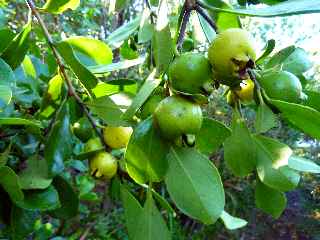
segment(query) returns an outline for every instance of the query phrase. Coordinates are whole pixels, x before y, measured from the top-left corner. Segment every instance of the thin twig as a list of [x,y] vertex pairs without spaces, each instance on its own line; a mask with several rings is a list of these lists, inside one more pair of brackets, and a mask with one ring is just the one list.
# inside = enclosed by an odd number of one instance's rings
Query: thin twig
[[74,97],[76,101],[81,108],[87,117],[95,131],[99,137],[102,143],[108,152],[109,148],[104,141],[103,135],[97,126],[94,119],[89,112],[89,111],[85,104],[76,92],[72,84],[72,83],[71,79],[67,75],[65,67],[59,54],[55,47],[54,42],[49,32],[34,3],[33,0],[26,0],[26,2],[32,13],[35,16],[39,23],[41,27],[54,56],[59,67],[59,70],[66,83],[68,88],[69,96],[70,96]]
[[145,0],[145,2],[147,7],[150,11],[150,18],[151,24],[154,24],[155,22],[154,17],[155,19],[156,15],[152,10],[149,0]]
[[187,26],[187,22],[188,24],[191,14],[191,10],[187,9],[184,14],[182,21],[181,27],[180,28],[178,37],[177,42],[177,49],[180,50],[182,46],[184,38],[185,33]]
[[217,34],[218,32],[218,28],[214,20],[202,9],[200,5],[197,4],[195,7],[195,9],[208,23],[214,30]]
[[95,224],[96,223],[93,223],[89,225],[79,239],[80,240],[85,240],[88,235]]

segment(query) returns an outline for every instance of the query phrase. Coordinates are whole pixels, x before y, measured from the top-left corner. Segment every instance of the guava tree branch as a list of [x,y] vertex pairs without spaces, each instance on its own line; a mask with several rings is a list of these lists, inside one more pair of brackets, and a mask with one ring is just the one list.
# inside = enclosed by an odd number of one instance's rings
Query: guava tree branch
[[203,17],[214,30],[217,34],[218,32],[218,28],[215,22],[216,21],[213,21],[211,17],[208,15],[207,14],[198,3],[195,6],[195,10]]
[[102,133],[97,126],[94,119],[91,115],[88,109],[85,104],[76,92],[72,84],[72,82],[67,73],[61,57],[55,47],[55,45],[50,33],[49,32],[47,27],[40,15],[33,1],[34,0],[26,0],[26,2],[32,13],[36,18],[41,28],[48,43],[48,44],[52,51],[57,63],[59,67],[59,70],[67,86],[69,95],[70,96],[74,97],[77,103],[85,114],[101,141],[106,150],[109,150],[109,148],[104,141],[103,135]]
[[187,9],[186,10],[184,13],[182,20],[181,26],[180,28],[178,37],[177,42],[177,49],[180,50],[182,46],[184,38],[185,33],[187,26],[188,23],[191,15],[191,10]]

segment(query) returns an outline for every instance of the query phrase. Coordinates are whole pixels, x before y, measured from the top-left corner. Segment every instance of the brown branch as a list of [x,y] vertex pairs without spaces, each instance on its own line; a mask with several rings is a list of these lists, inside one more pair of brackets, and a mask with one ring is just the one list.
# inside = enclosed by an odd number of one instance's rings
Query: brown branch
[[214,30],[217,34],[218,32],[218,28],[214,20],[202,9],[200,5],[197,4],[195,7],[195,9],[208,23]]
[[72,84],[72,82],[70,78],[69,78],[67,74],[66,69],[58,52],[56,48],[53,40],[48,30],[35,5],[33,1],[34,0],[26,0],[26,2],[32,13],[36,18],[38,21],[46,39],[52,51],[57,63],[59,67],[59,70],[66,83],[68,88],[69,96],[70,96],[74,97],[76,101],[83,111],[87,117],[95,131],[99,137],[107,152],[109,149],[104,140],[103,135],[97,126],[94,119],[91,115],[88,109],[85,104],[76,92]]
[[186,9],[185,13],[184,13],[181,25],[179,32],[178,38],[177,41],[177,49],[180,50],[182,46],[184,38],[185,33],[187,26],[188,23],[191,15],[191,11],[190,9]]

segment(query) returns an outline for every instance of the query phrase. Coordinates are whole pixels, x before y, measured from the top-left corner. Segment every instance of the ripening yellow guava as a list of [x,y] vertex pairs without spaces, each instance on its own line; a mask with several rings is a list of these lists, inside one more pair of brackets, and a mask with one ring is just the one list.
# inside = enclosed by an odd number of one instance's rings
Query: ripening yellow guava
[[210,62],[212,66],[212,71],[214,76],[219,82],[228,86],[232,87],[236,84],[238,84],[237,80],[243,80],[248,78],[247,68],[253,67],[256,58],[256,54],[254,49],[254,45],[250,35],[247,31],[239,28],[232,28],[224,31],[218,34],[211,44],[208,51],[208,57]]
[[113,149],[125,148],[127,145],[131,136],[133,129],[130,127],[116,127],[108,126],[103,129],[103,133],[104,139],[106,144]]
[[102,177],[106,179],[110,179],[116,174],[118,166],[117,161],[110,153],[104,152],[103,151],[98,153],[91,158],[89,163],[90,167],[90,174],[98,178]]
[[175,95],[166,98],[160,102],[156,109],[154,113],[154,117],[155,125],[159,128],[161,135],[165,138],[170,140],[174,140],[179,137],[183,135],[192,134],[196,134],[200,130],[202,123],[203,119],[201,107],[197,104],[189,100],[177,95]]
[[249,79],[242,81],[240,84],[240,90],[235,90],[235,92],[238,98],[244,103],[248,103],[252,102],[254,95],[254,82],[250,79]]

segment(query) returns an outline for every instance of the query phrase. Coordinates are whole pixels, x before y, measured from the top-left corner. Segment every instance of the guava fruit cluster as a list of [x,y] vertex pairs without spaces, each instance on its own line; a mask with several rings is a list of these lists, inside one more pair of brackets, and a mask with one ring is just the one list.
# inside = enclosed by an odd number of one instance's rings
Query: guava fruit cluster
[[[105,150],[101,142],[100,138],[95,137],[89,139],[85,144],[84,152],[89,153],[93,153],[89,158],[90,174],[96,178],[111,179],[116,174],[118,167],[118,163],[116,158],[110,153]],[[103,129],[103,137],[106,144],[112,149],[118,149],[125,148],[128,143],[130,138],[133,131],[132,127],[124,127],[120,126],[118,127],[108,126]]]

